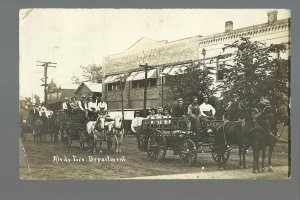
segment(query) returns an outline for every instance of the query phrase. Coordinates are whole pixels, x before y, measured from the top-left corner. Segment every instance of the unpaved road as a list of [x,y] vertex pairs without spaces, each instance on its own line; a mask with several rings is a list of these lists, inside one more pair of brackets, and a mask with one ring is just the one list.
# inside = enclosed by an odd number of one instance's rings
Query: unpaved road
[[[228,161],[226,170],[222,171],[218,171],[215,163],[212,158],[210,153],[199,153],[196,164],[192,167],[185,166],[181,161],[179,157],[172,155],[172,151],[168,151],[165,160],[161,162],[153,162],[148,159],[146,153],[140,152],[137,148],[136,139],[132,136],[127,136],[123,142],[122,149],[122,155],[109,154],[104,151],[104,155],[94,155],[87,151],[81,151],[78,142],[75,142],[70,149],[66,149],[61,143],[51,144],[48,139],[47,143],[38,144],[34,143],[30,134],[28,134],[27,140],[20,146],[20,178],[26,180],[32,179],[39,180],[83,179],[85,180],[104,179],[118,179],[122,178],[153,179],[284,179],[288,178],[288,156],[287,152],[282,152],[287,148],[278,147],[273,156],[273,164],[275,172],[268,172],[257,174],[252,174],[252,152],[247,153],[248,169],[240,169],[238,165],[238,158],[237,151],[233,150]],[[22,146],[23,144],[26,154],[26,158],[22,153]],[[28,160],[28,165],[24,162]],[[26,168],[29,164],[30,169]],[[102,147],[106,148],[106,144]]]

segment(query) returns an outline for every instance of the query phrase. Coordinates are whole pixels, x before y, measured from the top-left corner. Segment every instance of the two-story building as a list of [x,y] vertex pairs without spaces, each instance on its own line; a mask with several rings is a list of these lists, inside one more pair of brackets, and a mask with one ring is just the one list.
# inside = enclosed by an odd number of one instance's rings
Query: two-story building
[[142,38],[130,47],[121,53],[106,57],[103,68],[103,95],[106,99],[109,109],[120,109],[122,100],[119,81],[122,80],[124,108],[131,109],[139,109],[143,108],[145,76],[143,69],[140,65],[147,64],[153,68],[148,71],[148,76],[147,107],[154,107],[163,106],[165,102],[164,93],[164,74],[174,75],[183,73],[185,68],[196,62],[204,62],[214,68],[213,75],[215,85],[217,85],[220,78],[218,75],[218,65],[221,61],[219,55],[223,54],[222,48],[225,44],[229,44],[241,37],[248,37],[252,40],[264,42],[268,45],[273,44],[286,44],[288,48],[287,52],[279,56],[284,59],[289,59],[290,53],[290,18],[277,20],[277,10],[266,13],[266,23],[235,29],[232,21],[225,22],[225,28],[224,32],[203,36],[199,35],[170,42],[166,41],[157,41],[145,38]]

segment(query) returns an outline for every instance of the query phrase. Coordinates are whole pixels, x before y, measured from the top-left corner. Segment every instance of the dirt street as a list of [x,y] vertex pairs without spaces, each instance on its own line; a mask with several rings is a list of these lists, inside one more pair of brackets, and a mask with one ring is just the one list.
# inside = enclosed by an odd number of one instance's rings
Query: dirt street
[[[140,152],[137,148],[136,140],[134,136],[127,136],[123,142],[122,149],[122,153],[118,155],[105,153],[94,155],[87,150],[85,151],[80,150],[78,142],[74,142],[69,150],[60,143],[53,144],[48,141],[46,143],[38,144],[34,143],[31,134],[28,134],[27,140],[20,144],[20,178],[26,180],[32,179],[39,180],[82,179],[118,179],[122,178],[175,179],[284,179],[288,178],[288,153],[284,151],[288,148],[279,145],[276,147],[272,162],[274,167],[275,172],[268,172],[257,174],[252,174],[252,154],[251,150],[247,153],[248,169],[240,169],[238,165],[238,157],[237,150],[233,150],[228,161],[226,170],[222,171],[218,171],[217,167],[210,153],[199,153],[196,164],[192,167],[188,167],[180,160],[179,156],[172,155],[173,151],[168,151],[165,160],[161,162],[153,162],[148,159],[146,153]],[[24,158],[22,146],[23,144],[27,156]],[[106,149],[106,143],[102,146]],[[28,160],[28,165],[24,162]],[[29,164],[30,169],[26,168]]]

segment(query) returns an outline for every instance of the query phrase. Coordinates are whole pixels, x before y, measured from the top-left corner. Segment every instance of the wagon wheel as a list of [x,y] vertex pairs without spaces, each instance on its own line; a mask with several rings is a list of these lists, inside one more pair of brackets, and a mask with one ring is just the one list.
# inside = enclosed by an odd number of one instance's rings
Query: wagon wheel
[[179,146],[179,155],[182,160],[186,165],[191,166],[196,162],[197,156],[197,148],[194,142],[190,139],[186,139],[182,141]]
[[[224,160],[221,160],[222,164],[224,164],[228,161],[230,154],[230,149],[226,147],[224,148],[224,152],[223,154]],[[212,155],[213,159],[217,164],[218,162],[218,157],[219,159],[216,148],[213,148],[212,151]]]
[[166,146],[166,142],[165,138],[160,131],[156,130],[148,137],[147,153],[148,157],[153,161],[158,160],[156,161],[160,161],[164,159],[166,154],[167,147]]

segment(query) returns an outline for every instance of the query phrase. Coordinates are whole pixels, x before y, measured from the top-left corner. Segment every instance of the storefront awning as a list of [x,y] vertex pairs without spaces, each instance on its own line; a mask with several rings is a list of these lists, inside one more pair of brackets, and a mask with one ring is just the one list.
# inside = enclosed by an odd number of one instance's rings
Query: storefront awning
[[176,66],[166,67],[163,71],[160,76],[172,75],[171,76],[182,74],[185,73],[185,69],[186,70],[188,65],[178,65]]
[[115,75],[107,76],[105,80],[102,82],[107,84],[108,83],[112,83],[120,81],[120,77],[124,77],[124,74],[118,74],[120,75]]
[[[141,80],[145,79],[145,71],[139,71],[137,72],[132,72],[128,78],[127,77],[126,81],[130,81]],[[147,78],[157,78],[157,71],[156,69],[152,69],[150,70],[149,70],[147,74]]]

